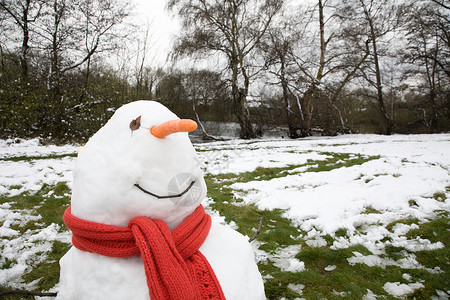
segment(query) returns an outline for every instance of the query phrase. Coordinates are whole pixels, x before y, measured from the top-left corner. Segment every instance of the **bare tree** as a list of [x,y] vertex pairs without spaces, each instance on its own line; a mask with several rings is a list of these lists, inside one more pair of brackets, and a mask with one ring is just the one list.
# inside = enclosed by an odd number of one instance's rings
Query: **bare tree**
[[36,22],[36,20],[40,17],[43,3],[43,0],[0,0],[0,7],[18,28],[20,28],[22,38],[20,56],[20,61],[22,77],[26,85],[28,81],[29,63],[29,58],[28,56],[30,48],[30,29],[31,24]]
[[[38,33],[42,41],[43,47],[48,53],[50,69],[48,79],[48,87],[50,94],[50,102],[54,112],[48,114],[49,122],[59,124],[63,128],[56,129],[61,135],[64,130],[64,117],[74,108],[79,108],[88,84],[92,58],[98,53],[114,49],[116,46],[118,34],[115,30],[124,20],[128,15],[129,3],[116,0],[83,0],[79,1],[61,0],[49,0],[43,11],[44,17],[40,18]],[[85,66],[85,79],[83,85],[82,94],[76,102],[71,104],[64,101],[62,83],[65,74],[82,66]]]
[[383,94],[383,89],[384,85],[383,78],[383,73],[382,58],[387,56],[387,45],[395,32],[401,28],[403,20],[403,5],[396,4],[396,1],[388,0],[347,0],[343,2],[341,17],[349,23],[349,31],[354,37],[358,37],[360,41],[359,48],[368,54],[368,58],[365,63],[361,68],[362,72],[360,73],[368,84],[376,90],[376,100],[380,118],[381,133],[389,135],[392,131],[392,121],[389,117],[387,111]]
[[341,112],[336,103],[337,98],[344,88],[353,78],[367,57],[354,49],[354,41],[349,40],[344,28],[340,28],[337,20],[338,15],[333,3],[327,0],[317,0],[314,6],[296,9],[297,14],[291,18],[285,18],[270,29],[270,39],[265,40],[266,44],[262,46],[269,72],[273,74],[277,79],[282,91],[282,96],[285,106],[290,138],[304,137],[310,135],[312,121],[314,114],[314,109],[319,98],[324,99],[322,91],[329,88],[328,93],[328,100],[340,117],[341,127],[345,128]]
[[227,69],[230,75],[230,81],[234,113],[241,127],[240,137],[246,139],[255,137],[247,107],[247,101],[251,81],[261,68],[255,68],[255,49],[265,34],[275,15],[280,11],[283,1],[277,0],[226,0],[222,1],[214,0],[169,0],[169,9],[176,11],[182,20],[184,31],[175,50],[180,55],[186,54],[191,55],[201,53],[218,53],[224,54],[228,62]]
[[141,33],[137,40],[137,46],[136,65],[134,73],[136,98],[141,99],[146,99],[151,100],[153,96],[152,94],[153,90],[156,80],[156,71],[147,65],[148,55],[149,50],[154,47],[154,42],[152,42],[152,36],[150,32],[151,24],[152,23],[148,23],[146,27],[144,32]]
[[300,102],[296,101],[295,95],[290,86],[293,77],[297,77],[297,71],[295,59],[292,55],[294,48],[298,47],[299,42],[301,39],[304,26],[300,26],[298,20],[301,22],[304,18],[290,18],[286,17],[276,24],[270,27],[268,36],[261,44],[259,48],[263,54],[268,72],[276,78],[276,83],[281,87],[282,97],[286,119],[288,126],[288,134],[290,138],[299,138],[301,135],[301,121],[303,118],[302,110],[300,106]]
[[431,0],[431,2],[433,2],[448,10],[450,10],[450,4],[449,6],[447,2],[446,4],[446,0]]
[[438,101],[440,94],[443,94],[445,85],[449,83],[450,75],[450,54],[449,29],[450,21],[448,17],[449,8],[437,1],[415,1],[411,6],[409,13],[407,32],[408,47],[404,51],[404,56],[410,67],[407,71],[406,76],[414,76],[419,75],[423,80],[420,91],[426,91],[425,96],[426,101],[416,103],[412,110],[427,128],[429,132],[434,132],[439,118],[438,111]]

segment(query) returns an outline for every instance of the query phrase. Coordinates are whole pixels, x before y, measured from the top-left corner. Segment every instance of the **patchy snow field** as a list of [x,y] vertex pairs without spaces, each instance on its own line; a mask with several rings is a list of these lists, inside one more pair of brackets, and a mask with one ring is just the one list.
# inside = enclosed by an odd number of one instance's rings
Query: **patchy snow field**
[[[429,269],[418,262],[414,253],[418,251],[440,249],[446,246],[441,242],[434,242],[418,237],[409,240],[405,235],[411,230],[420,228],[416,223],[399,222],[388,231],[387,225],[402,220],[416,220],[420,223],[435,218],[441,211],[450,211],[450,134],[435,135],[399,135],[389,136],[367,135],[350,135],[326,138],[313,138],[301,140],[271,140],[244,142],[220,142],[197,145],[204,157],[207,173],[217,175],[229,173],[252,172],[258,167],[269,168],[285,168],[289,166],[299,166],[286,170],[289,175],[263,180],[254,180],[246,182],[232,182],[227,186],[234,191],[234,196],[242,201],[234,205],[253,204],[260,210],[284,209],[283,217],[289,219],[305,233],[293,238],[306,240],[306,244],[311,247],[322,247],[328,245],[323,236],[330,234],[334,239],[331,249],[349,248],[353,245],[362,245],[373,254],[367,256],[355,251],[348,261],[349,265],[362,264],[381,267],[395,266],[405,269],[422,269],[432,273],[443,272],[439,266]],[[279,249],[276,254],[270,254],[255,248],[259,261],[270,260],[283,271],[298,272],[305,270],[305,265],[294,256],[301,251],[299,245],[293,245]],[[338,153],[349,154],[347,161],[357,157],[368,160],[360,164],[335,168],[330,165],[330,170],[313,172],[306,170]],[[406,281],[410,284],[401,284],[397,282],[385,282],[384,290],[392,296],[402,298],[423,287],[422,283]],[[409,250],[402,259],[394,260],[385,255],[387,245]],[[435,290],[439,298],[446,299],[450,294],[448,287],[442,287],[446,292]],[[375,295],[368,289],[367,299],[376,299]],[[324,271],[333,271],[337,266],[326,266]],[[336,236],[337,231],[345,232],[345,236]]]
[[[320,138],[297,141],[274,141],[199,144],[198,149],[207,151],[204,156],[208,173],[215,174],[253,171],[258,167],[272,168],[304,164],[308,161],[319,161],[327,158],[327,153],[346,153],[380,157],[359,165],[339,168],[326,172],[306,172],[268,180],[231,184],[234,190],[247,192],[243,200],[247,203],[253,203],[262,209],[287,209],[285,216],[300,225],[303,230],[324,233],[333,233],[340,228],[346,228],[352,231],[363,223],[371,224],[375,223],[386,224],[396,220],[412,217],[421,219],[432,216],[435,210],[450,210],[450,201],[440,202],[432,198],[435,193],[446,193],[446,187],[450,186],[450,135],[404,136],[383,137],[372,135],[351,135],[326,139]],[[369,207],[383,213],[373,215],[363,214]],[[371,236],[366,238],[368,242],[384,234],[373,232]],[[418,205],[410,205],[412,200]],[[292,173],[300,171],[293,168]]]
[[[341,249],[360,244],[370,250],[373,255],[366,255],[356,252],[348,261],[350,265],[363,264],[370,266],[399,266],[406,269],[421,269],[438,273],[443,271],[437,266],[431,269],[423,266],[411,255],[398,260],[383,257],[386,245],[404,248],[411,252],[439,249],[445,246],[440,242],[434,243],[422,238],[407,239],[404,234],[419,225],[398,223],[389,231],[385,226],[397,220],[416,219],[423,222],[433,217],[440,211],[450,211],[450,134],[431,135],[397,135],[389,136],[367,135],[348,135],[326,138],[311,138],[299,140],[263,140],[218,142],[195,145],[208,176],[216,176],[232,173],[252,172],[260,168],[285,168],[286,174],[269,179],[240,182],[231,181],[227,186],[239,201],[236,205],[251,204],[262,210],[282,209],[284,216],[304,232],[295,238],[305,239],[307,245],[316,248],[327,244],[322,236],[329,235],[335,237],[332,249]],[[0,140],[0,196],[4,198],[40,190],[44,184],[51,185],[64,181],[71,188],[72,172],[77,146],[42,146],[35,140],[22,140],[18,143],[11,140]],[[21,287],[33,287],[22,282],[21,275],[31,270],[30,264],[44,259],[54,240],[69,242],[67,232],[61,232],[58,226],[48,227],[40,232],[28,231],[22,236],[11,225],[23,222],[38,222],[39,218],[24,210],[11,210],[11,204],[1,201],[0,209],[0,286]],[[258,261],[272,260],[278,268],[293,272],[302,272],[306,266],[293,256],[301,250],[295,246],[280,249],[273,255],[259,249],[256,241],[255,248]],[[335,153],[348,153],[346,160],[361,158],[366,160],[362,163],[316,172],[306,171],[315,165],[332,158]],[[386,281],[385,291],[395,297],[402,297],[424,286],[419,282],[403,283]],[[304,286],[300,284],[291,284],[290,288],[300,294]],[[224,220],[217,211],[210,211],[218,222]],[[39,247],[30,247],[29,242],[40,240]],[[448,298],[448,287],[442,287],[441,294]],[[324,270],[331,272],[337,267],[330,265]],[[376,296],[369,290],[366,296],[371,299]],[[341,230],[346,230],[346,235],[336,235]],[[205,199],[205,206],[213,200]]]

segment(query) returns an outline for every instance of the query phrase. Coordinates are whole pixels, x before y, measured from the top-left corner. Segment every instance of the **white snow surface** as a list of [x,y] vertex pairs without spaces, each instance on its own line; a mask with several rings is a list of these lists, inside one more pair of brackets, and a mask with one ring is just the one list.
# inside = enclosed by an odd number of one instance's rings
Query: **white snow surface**
[[[443,244],[421,239],[408,240],[405,235],[409,230],[417,228],[417,224],[397,224],[390,232],[385,226],[394,221],[413,217],[423,223],[436,216],[437,211],[450,211],[450,194],[447,189],[450,185],[450,134],[429,135],[395,135],[389,136],[367,135],[347,135],[327,138],[317,137],[299,140],[266,140],[217,142],[195,145],[206,172],[213,175],[231,173],[253,172],[259,167],[269,168],[294,166],[285,177],[245,182],[230,182],[230,186],[235,192],[235,196],[262,209],[285,209],[284,215],[306,233],[302,238],[307,239],[307,245],[321,247],[324,234],[334,235],[338,229],[347,229],[347,236],[335,238],[334,249],[361,244],[371,251],[374,255],[365,255],[355,252],[349,263],[385,266],[393,265],[413,269],[420,268],[432,272],[440,272],[439,266],[431,270],[420,265],[412,254],[398,261],[380,257],[388,243],[412,252],[442,248]],[[39,157],[75,153],[78,146],[42,146],[35,140],[0,140],[0,195],[7,197],[27,191],[33,193],[46,184],[65,182],[72,188],[72,174],[75,158],[66,156],[59,158],[11,161],[12,157],[28,156]],[[9,225],[37,218],[26,212],[12,210],[8,203],[0,204],[0,285],[5,284],[14,287],[24,287],[19,277],[30,270],[30,262],[45,259],[45,254],[54,239],[68,242],[69,239],[57,233],[58,227],[48,227],[42,232],[29,232],[23,237]],[[332,157],[333,153],[347,153],[368,158],[367,162],[348,167],[337,168],[326,172],[303,172],[315,161],[322,161]],[[253,245],[258,260],[270,259],[285,271],[298,272],[304,270],[304,264],[293,256],[302,249],[283,248],[272,256],[258,249],[254,240]],[[395,282],[385,284],[384,289],[395,297],[403,297],[422,287],[420,283],[402,284]],[[208,198],[203,203],[216,222],[224,224],[224,218],[206,206],[213,200]],[[27,247],[29,239],[38,239],[42,241],[39,247]],[[17,262],[6,269],[2,267],[7,258]],[[446,199],[435,199],[436,193],[446,194]],[[373,293],[368,290],[367,299],[372,298]],[[301,290],[300,286],[290,286],[294,290]],[[326,271],[333,272],[333,267],[329,266]]]
[[[10,139],[6,140],[0,140],[0,195],[14,196],[26,192],[35,192],[41,189],[43,184],[53,185],[59,182],[67,182],[70,188],[72,180],[72,173],[74,166],[74,158],[67,155],[76,153],[78,146],[74,145],[54,146],[56,145],[41,145],[38,139],[24,140],[26,139]],[[52,156],[62,156],[58,158],[47,158]]]
[[402,284],[398,282],[388,282],[382,287],[386,290],[385,291],[392,295],[396,297],[403,297],[413,293],[415,289],[419,289],[424,287],[423,283],[418,283]]

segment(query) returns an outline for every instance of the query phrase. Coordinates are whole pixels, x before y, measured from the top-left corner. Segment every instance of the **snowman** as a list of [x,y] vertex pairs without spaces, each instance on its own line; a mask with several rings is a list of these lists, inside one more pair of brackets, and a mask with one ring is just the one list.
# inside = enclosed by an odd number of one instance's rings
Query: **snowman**
[[62,257],[59,290],[57,299],[134,299],[178,299],[265,299],[263,282],[255,261],[254,254],[247,238],[230,228],[213,223],[201,204],[206,194],[206,186],[196,153],[186,133],[195,130],[197,124],[191,120],[180,120],[175,114],[159,103],[151,101],[135,101],[119,108],[105,126],[100,129],[79,152],[74,173],[71,205],[64,214],[64,219],[72,234],[73,247]]

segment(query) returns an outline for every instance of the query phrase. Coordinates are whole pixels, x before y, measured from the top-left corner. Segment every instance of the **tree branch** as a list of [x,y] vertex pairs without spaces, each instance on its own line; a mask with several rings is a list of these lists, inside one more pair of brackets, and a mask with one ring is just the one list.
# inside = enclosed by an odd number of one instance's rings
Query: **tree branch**
[[257,237],[260,232],[262,228],[263,221],[265,218],[263,215],[259,220],[259,224],[258,228],[253,237],[251,237],[248,241],[249,243],[253,241]]
[[26,295],[31,296],[50,297],[55,297],[57,296],[57,292],[36,292],[24,290],[10,290],[8,291],[2,291],[0,292],[0,296],[11,295]]

